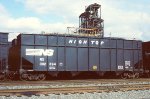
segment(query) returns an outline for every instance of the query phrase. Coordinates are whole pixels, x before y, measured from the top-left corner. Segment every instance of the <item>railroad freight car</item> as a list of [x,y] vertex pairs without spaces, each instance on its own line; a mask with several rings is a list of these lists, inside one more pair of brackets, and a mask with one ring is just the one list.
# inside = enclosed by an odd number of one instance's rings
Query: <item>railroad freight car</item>
[[143,51],[143,63],[144,69],[147,74],[148,72],[150,77],[150,41],[148,42],[144,42],[142,43]]
[[7,69],[8,63],[8,33],[4,33],[0,32],[0,80],[3,80],[5,78],[5,74]]
[[15,41],[16,43],[10,48],[9,53],[9,71],[13,71],[15,72],[17,71],[21,77],[21,79],[28,80],[41,80],[45,79],[46,75],[49,74],[52,76],[58,76],[67,73],[67,76],[75,76],[80,74],[81,73],[91,73],[93,72],[99,75],[103,75],[108,72],[115,72],[117,76],[118,75],[122,75],[123,78],[132,77],[138,77],[140,72],[143,67],[141,62],[142,58],[142,42],[137,40],[127,40],[119,38],[103,38],[91,36],[91,37],[87,36],[67,35],[53,34],[55,35],[29,34],[20,34]]

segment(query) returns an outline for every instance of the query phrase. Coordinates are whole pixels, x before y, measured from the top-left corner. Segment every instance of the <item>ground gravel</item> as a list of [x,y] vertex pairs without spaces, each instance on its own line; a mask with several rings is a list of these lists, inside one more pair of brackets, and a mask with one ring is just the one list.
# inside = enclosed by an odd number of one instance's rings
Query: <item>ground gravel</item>
[[46,96],[44,95],[37,96],[33,95],[29,97],[30,96],[21,96],[23,97],[12,96],[8,97],[4,96],[0,96],[0,99],[150,99],[150,90],[139,90],[137,91],[128,91],[124,92],[118,91],[120,92],[115,92],[105,93],[107,92],[99,93],[88,93],[78,94],[80,93],[74,94],[66,94],[68,95],[60,94],[61,95],[50,94]]

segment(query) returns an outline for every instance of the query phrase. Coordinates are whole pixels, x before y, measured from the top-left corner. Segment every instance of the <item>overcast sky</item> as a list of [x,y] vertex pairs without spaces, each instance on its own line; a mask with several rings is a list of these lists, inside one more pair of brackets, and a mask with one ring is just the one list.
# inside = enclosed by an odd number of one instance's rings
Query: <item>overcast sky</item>
[[[80,14],[85,11],[85,6],[95,3],[101,4],[102,8],[102,18],[104,19],[105,29],[104,27],[105,35],[106,36],[110,36],[110,34],[114,37],[121,37],[129,39],[134,39],[132,38],[139,39],[145,41],[149,41],[150,39],[150,0],[0,0],[0,31],[3,32],[21,32],[36,33],[40,33],[41,31],[50,32],[54,32],[63,33],[67,32],[67,27],[69,26],[74,27],[78,27],[79,18],[78,20]],[[15,37],[14,33],[11,33],[10,38],[10,40],[14,38]]]

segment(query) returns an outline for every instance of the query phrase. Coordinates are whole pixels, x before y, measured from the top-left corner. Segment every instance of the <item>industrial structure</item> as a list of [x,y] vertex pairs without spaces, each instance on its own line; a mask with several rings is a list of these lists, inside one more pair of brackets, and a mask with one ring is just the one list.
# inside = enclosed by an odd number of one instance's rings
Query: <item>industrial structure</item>
[[79,33],[83,34],[82,33],[90,35],[94,36],[93,35],[101,37],[105,36],[104,35],[104,21],[105,20],[101,19],[101,5],[95,3],[90,5],[84,10],[86,11],[82,13],[79,17]]

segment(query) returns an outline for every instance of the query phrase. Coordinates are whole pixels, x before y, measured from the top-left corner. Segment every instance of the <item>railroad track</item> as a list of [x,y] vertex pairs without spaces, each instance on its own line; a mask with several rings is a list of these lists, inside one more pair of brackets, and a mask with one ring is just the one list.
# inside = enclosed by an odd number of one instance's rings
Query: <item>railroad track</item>
[[[37,96],[43,94],[43,95],[54,94],[58,95],[61,94],[73,94],[80,93],[78,94],[88,93],[92,93],[97,92],[95,93],[110,92],[126,91],[137,90],[150,90],[150,79],[139,79],[135,80],[87,80],[87,82],[85,83],[86,80],[78,80],[60,81],[56,81],[32,82],[21,82],[20,85],[18,81],[11,83],[13,84],[8,83],[8,82],[4,84],[4,82],[2,83],[0,83],[1,85],[0,92],[0,96],[10,96],[14,95],[20,97],[24,95],[25,96],[30,96],[35,95]],[[14,85],[17,84],[19,85],[17,86],[24,86],[23,88],[10,88],[16,86],[18,85]],[[54,84],[54,83],[57,84],[55,87]],[[28,87],[24,87],[26,86],[30,86],[30,88]],[[65,82],[69,82],[67,83],[65,85]],[[39,87],[41,85],[44,87]],[[7,88],[2,88],[2,87],[6,87]],[[62,85],[58,85],[59,84],[63,84]],[[50,85],[51,83],[52,85],[52,86]],[[73,83],[73,87],[72,85]],[[35,87],[36,85],[36,89]],[[7,87],[11,87],[9,88]],[[34,83],[36,84],[33,84]]]
[[63,94],[71,94],[80,93],[78,94],[87,93],[91,93],[95,92],[99,93],[104,92],[111,92],[124,91],[139,90],[150,90],[150,85],[148,84],[139,84],[137,85],[123,85],[107,86],[96,86],[80,87],[69,87],[53,88],[48,88],[32,89],[14,89],[0,90],[0,95],[3,96],[13,96],[11,95],[20,96],[24,95],[27,96],[38,95],[42,94],[46,95],[51,94],[58,94],[56,95]]

